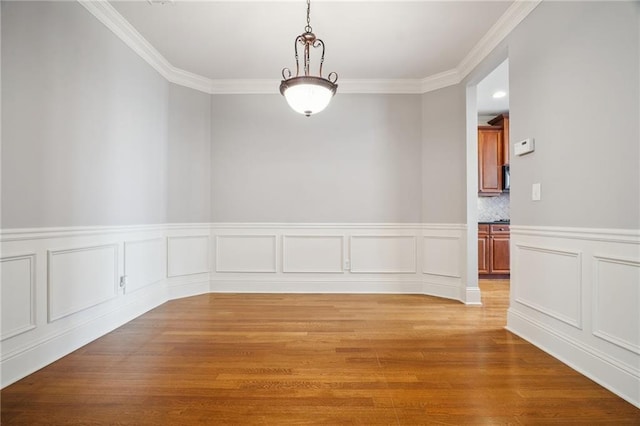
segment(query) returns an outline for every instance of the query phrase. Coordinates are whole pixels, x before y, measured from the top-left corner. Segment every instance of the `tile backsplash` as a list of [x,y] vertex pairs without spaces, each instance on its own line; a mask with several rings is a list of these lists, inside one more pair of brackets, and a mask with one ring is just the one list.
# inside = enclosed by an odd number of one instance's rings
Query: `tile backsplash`
[[495,221],[503,219],[510,219],[510,212],[509,208],[510,204],[510,198],[509,193],[502,193],[502,195],[490,197],[478,197],[477,207],[478,209],[478,222],[486,222]]

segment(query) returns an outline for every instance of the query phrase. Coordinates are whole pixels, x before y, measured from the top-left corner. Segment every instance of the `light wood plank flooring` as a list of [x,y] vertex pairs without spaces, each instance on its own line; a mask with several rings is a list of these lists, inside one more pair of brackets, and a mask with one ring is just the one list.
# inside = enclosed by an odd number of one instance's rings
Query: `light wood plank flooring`
[[640,425],[640,410],[504,329],[508,299],[508,281],[482,281],[484,307],[468,307],[453,301],[415,295],[340,295],[212,294],[171,301],[1,391],[1,419],[3,425],[70,424],[129,424],[178,425],[201,424],[319,424],[406,425],[429,424],[453,425],[498,424],[617,424]]

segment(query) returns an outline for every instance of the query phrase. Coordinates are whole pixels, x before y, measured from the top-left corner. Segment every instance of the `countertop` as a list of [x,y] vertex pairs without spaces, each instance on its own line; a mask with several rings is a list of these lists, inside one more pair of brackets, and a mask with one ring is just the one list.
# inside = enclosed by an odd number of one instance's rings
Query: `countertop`
[[499,224],[510,225],[510,221],[508,220],[505,221],[503,220],[499,221],[482,221],[477,223],[480,224]]

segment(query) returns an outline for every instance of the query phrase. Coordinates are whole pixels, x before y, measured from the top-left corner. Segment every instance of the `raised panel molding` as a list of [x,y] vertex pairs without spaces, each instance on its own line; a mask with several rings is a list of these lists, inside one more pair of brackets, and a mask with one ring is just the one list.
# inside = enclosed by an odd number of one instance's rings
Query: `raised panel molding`
[[520,237],[530,237],[550,239],[560,239],[569,241],[600,242],[631,244],[637,245],[640,238],[640,230],[621,229],[583,228],[555,227],[521,226],[511,225],[510,229],[512,235]]
[[350,247],[351,273],[409,274],[417,272],[417,250],[416,237],[412,235],[353,235],[350,239]]
[[129,293],[158,282],[166,278],[167,267],[166,266],[167,252],[164,238],[155,238],[151,239],[128,241],[124,241],[124,273],[127,277],[127,285],[126,292]]
[[599,338],[640,355],[640,261],[600,256],[594,256],[593,305],[592,314],[593,334]]
[[187,236],[171,236],[167,238],[167,275],[169,278],[203,273],[209,273],[209,235],[189,235]]
[[548,316],[577,328],[582,329],[582,254],[578,252],[530,245],[515,244],[518,269],[512,272],[512,278],[515,274],[513,290],[516,302],[538,311]]
[[282,251],[283,265],[282,269],[284,273],[343,273],[344,257],[344,236],[340,235],[284,235],[282,238]]
[[[640,232],[636,229],[613,229],[519,226],[511,225],[511,237],[513,250],[511,280],[512,300],[507,317],[507,329],[521,336],[636,406],[640,407]],[[580,317],[570,312],[580,312]]]
[[132,233],[159,232],[161,233],[173,229],[183,230],[188,229],[197,229],[206,228],[210,226],[209,224],[169,224],[135,225],[101,226],[54,227],[48,228],[28,228],[6,229],[0,229],[0,242],[6,243],[7,242],[45,240],[76,237],[95,237],[109,235],[122,235]]
[[35,297],[36,285],[35,267],[36,255],[32,254],[4,257],[0,259],[1,309],[1,335],[0,340],[8,339],[36,328],[36,301]]
[[117,296],[118,274],[118,244],[108,244],[98,246],[48,251],[48,321],[52,322],[80,311],[105,302]]
[[423,236],[423,254],[422,271],[424,274],[437,275],[457,278],[461,277],[461,256],[462,250],[460,237],[442,236]]
[[273,273],[277,272],[277,246],[276,235],[216,235],[216,258],[215,272],[224,273]]
[[[308,292],[417,293],[464,300],[463,293],[471,291],[460,278],[426,273],[413,275],[383,272],[378,275],[334,274],[276,274],[268,275],[234,274],[190,275],[163,281],[131,296],[122,297],[88,309],[68,320],[45,322],[48,305],[45,290],[62,286],[65,274],[90,272],[104,282],[109,291],[117,293],[118,261],[129,256],[129,263],[123,270],[132,271],[132,250],[155,247],[157,237],[172,239],[173,248],[196,248],[196,254],[179,250],[181,255],[195,254],[199,259],[190,270],[209,269],[210,239],[219,234],[258,234],[269,242],[269,268],[275,270],[282,262],[283,243],[278,237],[314,234],[331,237],[340,234],[344,239],[345,254],[363,254],[348,248],[351,242],[369,249],[387,237],[398,243],[405,260],[412,257],[417,270],[424,272],[431,268],[424,266],[423,236],[434,244],[453,242],[430,237],[459,237],[464,245],[465,224],[268,223],[208,223],[204,224],[172,224],[0,230],[3,257],[1,266],[12,265],[14,272],[2,269],[2,303],[6,303],[6,274],[17,275],[21,289],[30,288],[30,304],[21,302],[27,309],[16,323],[33,330],[11,336],[10,332],[20,329],[4,322],[6,311],[2,305],[2,386],[6,386],[168,300],[208,291],[287,292]],[[633,328],[619,328],[619,324],[640,311],[637,307],[640,235],[639,230],[511,226],[514,249],[512,280],[512,301],[508,316],[508,329],[522,336],[640,408],[640,358]],[[522,286],[537,287],[541,281],[557,282],[565,275],[580,283],[580,291],[570,291],[571,297],[560,294],[558,302],[572,299],[583,313],[583,329],[567,325],[542,303],[527,306],[521,302],[534,302]],[[528,275],[532,267],[524,267],[516,252],[523,252],[518,246],[525,247],[525,254],[542,257],[547,278],[543,280]],[[99,264],[109,264],[105,274],[83,261],[82,251],[89,252],[91,258],[105,259]],[[72,276],[63,286],[87,284],[93,289],[95,283],[80,276]],[[186,266],[174,258],[174,273]],[[84,247],[68,250],[46,250],[79,245]],[[371,257],[365,257],[359,269],[371,264]],[[554,267],[553,259],[561,259],[559,273]],[[123,242],[125,249],[124,257],[116,255]],[[47,264],[40,259],[49,259],[49,281],[47,285]],[[553,286],[547,285],[546,291],[557,291]],[[141,241],[148,237],[149,246]],[[59,314],[63,305],[56,304]],[[76,269],[66,265],[81,265]],[[614,312],[612,306],[622,307]]]

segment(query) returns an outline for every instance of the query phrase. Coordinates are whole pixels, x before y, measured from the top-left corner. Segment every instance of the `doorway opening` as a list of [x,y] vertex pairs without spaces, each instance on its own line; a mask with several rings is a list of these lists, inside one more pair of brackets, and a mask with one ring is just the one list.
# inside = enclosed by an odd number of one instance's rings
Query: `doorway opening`
[[510,274],[510,204],[509,77],[509,64],[506,52],[502,58],[495,58],[470,78],[467,88],[467,257],[467,288],[478,288],[478,297],[480,297],[479,279],[503,279],[508,286]]
[[479,279],[508,279],[510,274],[510,190],[509,91],[509,83],[508,79],[509,65],[508,59],[499,65],[477,84],[478,141],[478,194],[477,198],[478,242],[478,267]]

